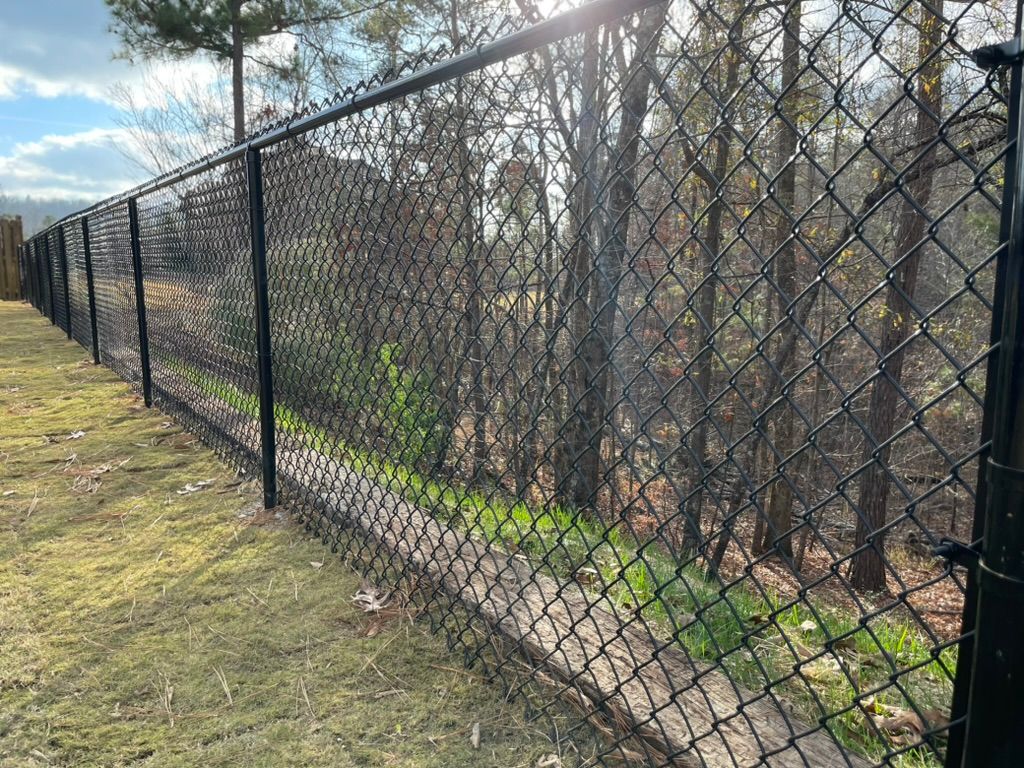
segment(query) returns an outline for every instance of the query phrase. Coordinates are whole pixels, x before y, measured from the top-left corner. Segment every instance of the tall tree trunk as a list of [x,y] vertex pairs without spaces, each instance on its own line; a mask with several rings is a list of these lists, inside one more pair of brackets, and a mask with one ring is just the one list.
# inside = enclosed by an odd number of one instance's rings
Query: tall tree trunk
[[923,148],[924,156],[916,160],[923,168],[907,185],[910,199],[904,199],[900,209],[895,251],[898,262],[889,281],[879,349],[879,374],[873,384],[867,417],[868,434],[866,438],[864,460],[871,463],[860,478],[855,544],[858,550],[852,558],[851,583],[855,589],[880,592],[886,585],[885,556],[885,530],[890,480],[888,466],[891,446],[883,445],[893,436],[905,355],[904,344],[909,335],[913,316],[912,304],[916,291],[927,219],[919,210],[927,210],[932,191],[935,164],[932,155],[939,148],[926,148],[939,129],[942,100],[942,65],[935,53],[942,44],[942,0],[934,5],[935,13],[927,6],[920,6],[918,54],[919,69],[916,90],[917,105],[913,146]]
[[572,494],[573,505],[580,510],[594,505],[601,482],[601,452],[611,391],[611,359],[615,319],[618,309],[618,289],[627,250],[631,221],[630,208],[634,199],[641,123],[649,107],[651,72],[645,57],[657,47],[663,29],[667,4],[645,11],[636,34],[636,51],[627,73],[622,73],[621,82],[628,83],[623,93],[619,127],[611,166],[607,171],[611,177],[608,199],[608,224],[600,228],[609,235],[601,238],[601,247],[595,257],[586,311],[593,319],[579,346],[578,357],[583,366],[585,381],[571,447],[576,464]]
[[[777,316],[794,333],[799,330],[783,320],[789,305],[797,295],[795,243],[791,224],[796,202],[796,174],[799,134],[795,126],[800,110],[799,92],[796,86],[800,73],[800,50],[801,0],[795,0],[784,19],[783,29],[781,101],[782,107],[781,133],[779,137],[779,152],[783,166],[778,176],[776,198],[781,209],[777,231],[777,254],[774,267],[779,312]],[[793,489],[782,471],[771,489],[763,541],[753,541],[753,553],[758,554],[775,548],[778,553],[788,558],[792,558],[791,516],[793,501]],[[774,448],[777,456],[785,461],[795,449],[795,408],[784,397],[774,436]],[[785,385],[797,372],[796,356],[791,356],[779,374]]]
[[[730,120],[735,118],[726,108],[719,116],[711,178],[704,179],[711,200],[704,237],[696,246],[701,255],[702,284],[698,292],[697,308],[698,316],[695,330],[700,338],[700,351],[697,356],[695,382],[698,393],[693,399],[691,421],[697,425],[691,451],[697,456],[691,469],[690,488],[694,493],[685,512],[686,525],[683,540],[684,553],[696,552],[703,544],[703,486],[707,469],[708,431],[708,418],[704,415],[705,401],[710,398],[713,371],[714,353],[710,340],[716,326],[716,305],[717,279],[715,275],[715,264],[720,254],[723,231],[723,220],[726,207],[724,194],[719,194],[719,188],[725,183],[734,135]],[[727,103],[738,86],[741,55],[737,43],[731,43],[727,57],[724,87],[719,94],[720,103]],[[742,7],[734,6],[739,16],[735,24],[733,39],[740,40],[743,34]]]
[[602,55],[598,31],[590,30],[584,34],[582,74],[582,101],[576,134],[567,136],[567,144],[575,149],[575,185],[570,191],[573,201],[571,208],[575,237],[566,259],[565,277],[561,289],[560,304],[564,312],[562,321],[569,333],[569,359],[563,369],[564,393],[556,392],[562,404],[561,426],[553,441],[554,497],[560,505],[571,508],[577,505],[578,446],[586,443],[585,435],[579,435],[584,426],[578,414],[578,405],[586,379],[586,373],[581,356],[575,353],[576,345],[586,331],[588,308],[582,298],[584,281],[591,267],[593,215],[599,180],[596,173],[599,127],[599,60]]
[[[475,171],[467,134],[469,113],[461,79],[456,92],[455,115],[457,158],[456,179],[459,214],[455,236],[465,247],[465,276],[468,294],[461,331],[470,365],[470,401],[473,414],[473,435],[472,439],[473,479],[479,480],[484,470],[488,455],[486,431],[487,399],[484,389],[484,348],[482,332],[484,295],[481,284],[480,266],[481,234],[476,213],[480,191],[479,173]],[[450,38],[453,50],[458,50],[460,43],[460,11],[459,0],[451,0],[449,7]]]
[[244,62],[243,39],[241,25],[241,7],[244,0],[232,0],[230,8],[231,16],[231,28],[232,50],[231,62],[234,142],[240,144],[246,137],[245,116],[244,83]]

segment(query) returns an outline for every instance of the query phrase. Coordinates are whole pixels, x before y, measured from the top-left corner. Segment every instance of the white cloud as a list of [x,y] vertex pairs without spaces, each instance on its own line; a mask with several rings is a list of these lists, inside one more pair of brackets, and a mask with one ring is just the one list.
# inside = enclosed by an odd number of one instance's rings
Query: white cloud
[[[137,66],[113,57],[120,43],[107,29],[111,18],[103,0],[35,0],[5,3],[0,23],[0,104],[6,114],[0,116],[0,185],[4,194],[15,196],[98,199],[121,192],[142,180],[144,175],[125,155],[147,158],[139,132],[113,127],[126,117],[126,91],[133,111],[159,110],[175,98],[186,105],[206,99],[227,116],[231,114],[224,68],[201,56],[182,61],[156,61]],[[272,59],[285,56],[295,42],[288,34],[267,40],[258,53]],[[64,99],[76,105],[63,112],[54,108],[32,110],[42,100],[52,105]],[[185,133],[190,127],[168,122],[162,141],[175,141],[174,131]],[[201,142],[190,137],[184,146],[198,146]],[[160,120],[142,124],[161,125]],[[40,124],[37,135],[32,123]],[[212,138],[217,146],[223,138]]]
[[[111,89],[117,82],[138,89],[139,100],[153,106],[161,104],[166,94],[143,89],[147,68],[134,66],[124,60],[113,58],[119,47],[119,40],[107,30],[111,19],[102,0],[37,0],[31,3],[5,3],[4,14],[0,15],[0,37],[5,43],[0,49],[0,99],[8,100],[21,95],[32,95],[44,98],[77,96],[112,104]],[[221,76],[218,67],[208,60],[197,58],[184,62],[158,62],[153,65],[161,80],[173,84],[193,80],[209,84]]]
[[[31,95],[49,99],[65,96],[79,96],[117,106],[111,90],[119,84],[132,90],[141,106],[160,107],[165,104],[168,96],[174,94],[180,95],[191,83],[208,88],[224,75],[212,62],[199,58],[187,61],[161,61],[141,66],[126,65],[120,62],[107,62],[107,68],[86,78],[75,72],[43,74],[28,67],[0,61],[0,100],[11,100],[23,95]],[[148,86],[154,81],[162,83],[164,90],[155,90]]]
[[124,157],[120,150],[130,151],[137,141],[129,132],[118,128],[95,128],[84,131],[64,135],[53,134],[44,136],[39,140],[15,144],[8,154],[0,155],[0,178],[4,178],[4,192],[10,195],[69,200],[86,198],[98,200],[125,190],[142,180],[139,173]]

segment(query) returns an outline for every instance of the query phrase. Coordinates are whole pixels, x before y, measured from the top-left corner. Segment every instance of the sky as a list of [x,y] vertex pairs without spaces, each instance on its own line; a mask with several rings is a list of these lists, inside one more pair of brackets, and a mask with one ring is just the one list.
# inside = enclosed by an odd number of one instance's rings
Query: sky
[[[131,150],[133,139],[117,122],[119,110],[110,90],[117,82],[126,84],[144,104],[159,104],[165,96],[143,88],[143,68],[112,58],[119,41],[108,31],[109,14],[102,0],[3,0],[0,22],[0,128],[0,193],[15,197],[30,195],[37,198],[98,200],[131,187],[148,176],[128,160],[120,150]],[[189,76],[212,79],[217,77],[213,64],[197,61],[187,64],[156,64],[161,81],[175,82],[174,73],[186,69]]]

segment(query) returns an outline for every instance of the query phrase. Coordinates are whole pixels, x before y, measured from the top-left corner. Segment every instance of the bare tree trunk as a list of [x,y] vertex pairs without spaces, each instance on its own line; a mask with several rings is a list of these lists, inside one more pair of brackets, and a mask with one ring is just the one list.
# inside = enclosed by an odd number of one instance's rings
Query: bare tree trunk
[[[600,45],[596,29],[584,34],[584,58],[582,72],[582,104],[579,119],[578,138],[568,137],[568,143],[576,148],[576,155],[582,160],[575,169],[576,183],[573,191],[573,224],[576,228],[574,243],[568,255],[560,303],[567,315],[563,320],[569,332],[571,346],[581,338],[587,326],[587,305],[579,298],[591,263],[591,233],[593,229],[592,217],[599,180],[596,173],[599,120],[596,112],[600,107],[598,93]],[[553,458],[555,477],[555,497],[560,504],[570,508],[576,505],[578,446],[586,443],[586,436],[579,433],[585,428],[581,419],[573,413],[586,382],[586,373],[581,356],[572,353],[563,371],[565,385],[563,425],[559,434],[555,435]]]
[[236,143],[240,143],[245,139],[246,133],[245,120],[243,39],[241,25],[241,8],[243,0],[232,0],[230,8],[231,22],[232,53],[231,60],[234,139]]
[[[473,160],[466,135],[469,112],[461,79],[457,87],[455,110],[456,139],[458,166],[455,170],[459,211],[456,239],[462,242],[465,250],[465,276],[468,294],[461,331],[470,365],[470,402],[473,415],[472,455],[473,461],[473,479],[478,480],[483,472],[487,460],[488,450],[486,435],[486,397],[484,389],[484,345],[481,337],[484,303],[480,272],[480,245],[481,235],[475,210],[478,200],[480,186],[473,165]],[[451,0],[449,7],[450,36],[453,50],[458,50],[460,35],[460,15],[459,0]]]
[[601,247],[595,257],[587,310],[594,318],[579,347],[578,356],[583,365],[585,382],[576,425],[572,432],[571,452],[577,463],[572,490],[572,503],[578,510],[593,506],[601,481],[601,452],[611,391],[611,354],[620,280],[626,256],[631,220],[630,210],[635,192],[640,125],[649,107],[651,74],[644,57],[658,46],[667,9],[667,4],[645,11],[636,35],[636,51],[628,74],[623,72],[622,81],[629,83],[623,93],[619,130],[613,152],[608,208],[609,237],[602,239]]
[[[697,424],[692,450],[696,457],[692,467],[690,487],[694,490],[702,487],[707,470],[708,420],[704,415],[705,399],[709,397],[712,384],[714,353],[709,340],[716,326],[716,294],[715,263],[721,250],[723,221],[726,206],[723,195],[718,195],[718,187],[725,183],[733,140],[733,131],[728,123],[732,116],[724,111],[720,116],[715,146],[714,163],[710,179],[704,179],[712,203],[708,213],[706,232],[702,242],[697,247],[701,254],[701,270],[703,283],[698,293],[696,330],[704,329],[696,367],[695,383],[699,394],[693,397],[692,422]],[[696,552],[703,544],[703,490],[693,495],[685,516],[687,522],[683,539],[684,552]],[[730,45],[726,61],[725,83],[722,94],[732,94],[738,85],[740,58],[740,51],[735,43]],[[742,19],[738,19],[734,33],[735,39],[741,39],[743,32]]]
[[[791,221],[796,201],[796,172],[799,135],[794,126],[800,112],[799,93],[796,86],[800,73],[801,0],[796,0],[784,18],[782,74],[782,125],[779,140],[779,151],[783,166],[778,178],[776,198],[781,209],[777,231],[778,252],[774,267],[780,321],[785,317],[787,308],[797,295],[796,257]],[[753,542],[753,553],[758,554],[773,549],[785,557],[792,558],[791,516],[793,501],[793,489],[785,477],[779,477],[771,488],[764,539]],[[785,461],[795,448],[795,407],[784,398],[774,437],[774,447],[777,455]],[[796,356],[790,356],[784,369],[779,372],[784,384],[796,374]],[[788,324],[790,332],[798,333],[791,320]]]
[[[913,309],[927,221],[921,210],[926,210],[931,197],[935,165],[927,155],[938,148],[925,150],[925,157],[916,161],[924,167],[907,185],[910,199],[904,198],[900,211],[895,251],[898,262],[888,286],[879,353],[881,370],[872,387],[867,423],[868,432],[864,460],[871,463],[861,476],[855,542],[857,549],[851,563],[851,582],[854,588],[867,591],[880,591],[886,587],[885,554],[885,531],[889,485],[888,463],[891,449],[886,443],[893,435],[905,354],[904,344],[910,332]],[[934,15],[927,5],[920,8],[916,121],[913,146],[926,147],[939,130],[942,102],[942,64],[934,53],[941,45],[943,3],[938,0]]]

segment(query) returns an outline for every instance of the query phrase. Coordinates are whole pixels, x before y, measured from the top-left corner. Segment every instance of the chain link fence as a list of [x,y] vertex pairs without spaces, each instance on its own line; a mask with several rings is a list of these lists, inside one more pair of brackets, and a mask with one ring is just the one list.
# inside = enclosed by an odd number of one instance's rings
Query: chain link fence
[[[999,672],[970,671],[986,580],[975,578],[985,509],[1000,504],[981,471],[994,438],[1013,426],[996,393],[1006,329],[1013,326],[1012,214],[1018,207],[1015,145],[1020,83],[1019,45],[982,50],[1019,30],[1016,6],[977,2],[811,3],[594,1],[544,21],[529,1],[505,19],[254,135],[247,141],[64,220],[27,242],[22,252],[26,292],[38,309],[249,476],[262,478],[268,505],[286,501],[325,542],[348,552],[379,579],[412,592],[447,635],[515,690],[537,679],[599,732],[599,746],[580,760],[700,766],[958,766],[986,702],[967,699],[972,684],[997,693]],[[1005,567],[1002,606],[1021,605]],[[1022,636],[1007,619],[1006,643]]]

